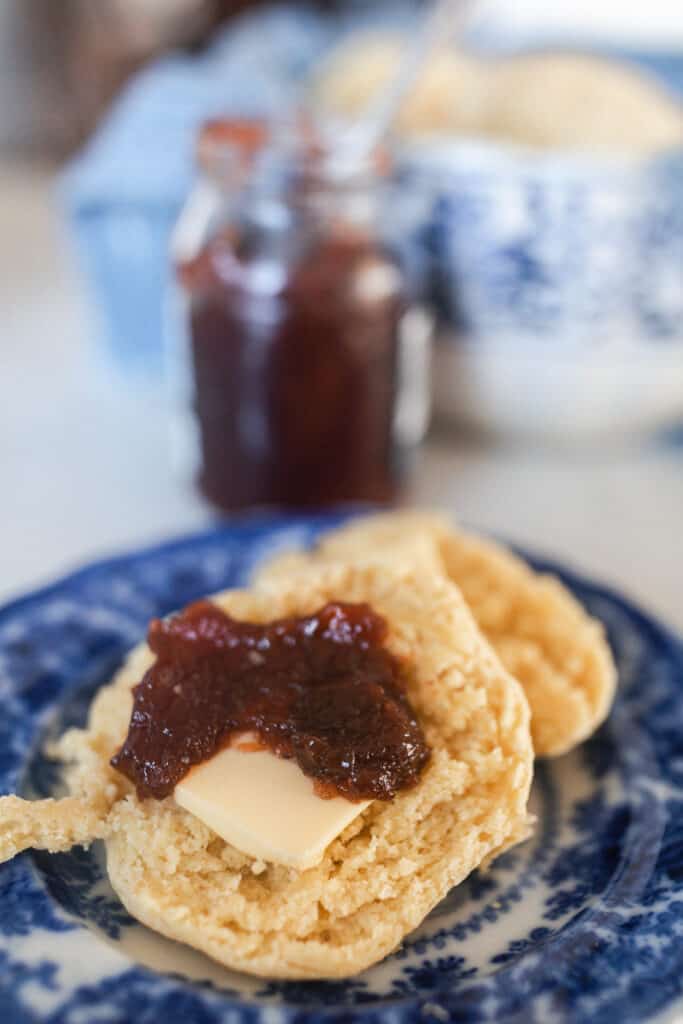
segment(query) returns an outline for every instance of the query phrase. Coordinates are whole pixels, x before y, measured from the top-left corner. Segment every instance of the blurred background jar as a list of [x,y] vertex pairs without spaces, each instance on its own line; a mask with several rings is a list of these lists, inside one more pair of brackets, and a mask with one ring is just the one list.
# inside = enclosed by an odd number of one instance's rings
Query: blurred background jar
[[222,120],[207,124],[200,135],[199,158],[202,174],[180,218],[172,245],[178,281],[169,323],[171,377],[177,405],[185,410],[176,433],[177,447],[192,466],[201,491],[223,511],[256,506],[321,507],[342,502],[392,502],[400,493],[413,453],[427,429],[429,405],[429,318],[417,302],[418,283],[387,240],[383,227],[388,191],[381,158],[350,165],[304,141],[298,132],[272,133],[260,122]]

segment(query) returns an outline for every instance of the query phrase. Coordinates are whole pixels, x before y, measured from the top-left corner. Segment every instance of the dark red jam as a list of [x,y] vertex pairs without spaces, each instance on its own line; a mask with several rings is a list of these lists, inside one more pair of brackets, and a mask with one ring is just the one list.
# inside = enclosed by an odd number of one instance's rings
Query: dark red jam
[[349,799],[391,799],[398,791],[416,784],[431,752],[406,696],[402,665],[384,646],[387,624],[368,604],[329,603],[313,615],[259,624],[236,621],[208,601],[199,601],[167,620],[152,620],[147,638],[157,660],[134,689],[134,706],[126,742],[110,763],[134,783],[139,797],[166,798],[191,767],[206,760],[240,734],[250,732],[281,757],[295,759],[321,795],[341,795]]
[[199,486],[212,502],[227,511],[251,505],[319,507],[344,501],[388,502],[397,495],[402,467],[393,433],[398,387],[398,347],[404,300],[397,286],[398,270],[370,237],[342,233],[309,242],[286,269],[287,278],[281,290],[271,296],[255,294],[240,278],[239,264],[250,261],[243,251],[240,260],[233,258],[239,243],[225,234],[210,241],[197,260],[179,270],[190,296],[189,341],[199,444]]

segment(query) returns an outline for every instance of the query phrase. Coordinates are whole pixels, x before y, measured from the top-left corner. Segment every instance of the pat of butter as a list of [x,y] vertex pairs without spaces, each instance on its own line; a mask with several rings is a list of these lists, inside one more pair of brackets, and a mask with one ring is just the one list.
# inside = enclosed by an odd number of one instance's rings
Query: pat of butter
[[194,767],[175,787],[174,796],[178,804],[201,820],[226,841],[241,851],[258,859],[300,869],[310,868],[320,862],[327,847],[372,801],[352,802],[341,797],[323,799],[315,793],[312,780],[303,773],[295,761],[282,759],[267,750],[240,749],[238,744],[223,750],[207,761]]

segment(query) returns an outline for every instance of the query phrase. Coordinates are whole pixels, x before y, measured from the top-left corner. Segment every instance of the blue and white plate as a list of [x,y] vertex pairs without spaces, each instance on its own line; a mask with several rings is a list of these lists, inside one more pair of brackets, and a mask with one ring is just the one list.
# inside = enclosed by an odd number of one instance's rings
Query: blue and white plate
[[[614,593],[533,559],[534,566],[555,570],[607,628],[620,673],[620,694],[608,723],[596,737],[568,757],[537,765],[532,804],[539,821],[534,838],[455,889],[390,959],[351,981],[322,983],[269,982],[233,974],[134,923],[107,884],[100,847],[63,854],[27,853],[0,867],[0,1021],[4,1024],[310,1024],[323,1021],[398,1024],[425,1022],[621,1022],[674,1019],[683,1006],[683,647],[667,631]],[[60,770],[43,752],[46,739],[83,720],[93,691],[111,676],[127,649],[143,637],[147,621],[206,593],[244,582],[257,561],[277,549],[311,540],[330,518],[249,521],[92,566],[0,610],[0,784],[2,791],[41,796],[60,793]]]

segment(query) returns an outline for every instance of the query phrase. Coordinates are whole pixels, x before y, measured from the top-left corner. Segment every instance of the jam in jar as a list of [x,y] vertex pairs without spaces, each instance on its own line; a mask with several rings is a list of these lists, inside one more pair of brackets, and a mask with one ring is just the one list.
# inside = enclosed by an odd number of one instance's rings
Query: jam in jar
[[429,326],[426,317],[414,303],[400,262],[386,244],[380,224],[387,213],[383,180],[374,163],[338,169],[331,159],[302,145],[286,147],[272,142],[262,126],[225,122],[206,125],[199,145],[205,176],[180,221],[174,254],[181,290],[179,347],[186,402],[194,419],[197,477],[201,490],[219,508],[229,511],[250,506],[320,507],[347,501],[389,502],[396,497],[408,459],[426,427]]

